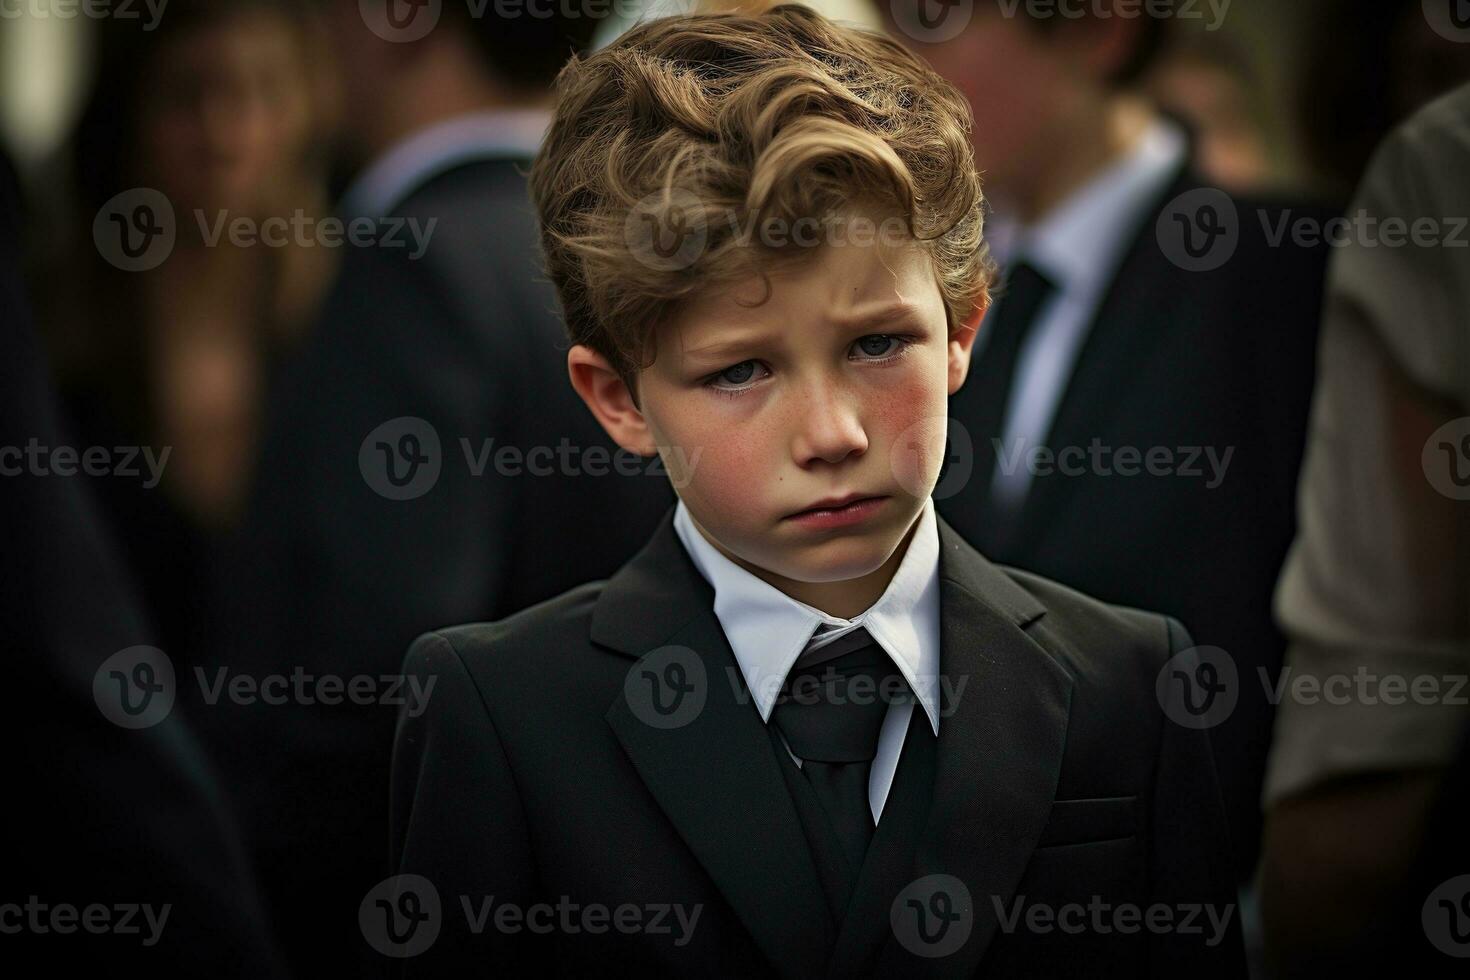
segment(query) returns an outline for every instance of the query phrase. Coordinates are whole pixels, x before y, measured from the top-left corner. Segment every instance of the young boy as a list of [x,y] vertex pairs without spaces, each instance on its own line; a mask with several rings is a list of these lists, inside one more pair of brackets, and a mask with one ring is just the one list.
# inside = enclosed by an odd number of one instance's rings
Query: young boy
[[687,16],[648,23],[561,74],[555,119],[531,177],[548,264],[574,342],[567,359],[573,387],[620,446],[663,461],[680,499],[642,552],[616,574],[502,621],[430,633],[412,647],[404,670],[434,691],[425,711],[402,715],[393,763],[393,876],[363,899],[363,934],[411,975],[546,968],[567,975],[1127,977],[1243,975],[1220,803],[1206,736],[1167,694],[1192,666],[1184,629],[1163,617],[1105,606],[1050,582],[993,566],[935,516],[931,498],[944,456],[946,400],[964,381],[989,279],[965,102],[918,58],[880,36],[838,26],[802,6],[782,5],[758,16]]

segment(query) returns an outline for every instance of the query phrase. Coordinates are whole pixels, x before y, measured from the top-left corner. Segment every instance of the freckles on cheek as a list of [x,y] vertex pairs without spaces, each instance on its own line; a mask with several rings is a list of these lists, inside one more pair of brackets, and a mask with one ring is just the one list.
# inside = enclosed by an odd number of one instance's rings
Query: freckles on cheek
[[900,433],[927,418],[946,415],[947,399],[944,388],[930,383],[928,379],[917,372],[913,372],[893,384],[874,389],[869,405],[871,421],[889,442]]
[[683,461],[685,471],[675,486],[680,495],[706,524],[740,523],[740,516],[754,509],[757,501],[770,498],[763,482],[773,463],[769,447],[760,437],[764,427],[740,419],[722,399],[699,393],[677,404],[664,406],[662,435],[671,442],[673,456]]
[[722,436],[715,436],[704,444],[703,452],[694,466],[694,478],[691,485],[696,491],[701,503],[728,520],[738,521],[740,516],[753,509],[759,501],[770,498],[770,489],[767,485],[770,460],[765,448],[761,443],[727,432]]
[[931,492],[944,458],[947,426],[947,393],[920,374],[873,393],[869,418],[869,434],[876,445],[885,449],[893,478],[904,491],[919,499]]

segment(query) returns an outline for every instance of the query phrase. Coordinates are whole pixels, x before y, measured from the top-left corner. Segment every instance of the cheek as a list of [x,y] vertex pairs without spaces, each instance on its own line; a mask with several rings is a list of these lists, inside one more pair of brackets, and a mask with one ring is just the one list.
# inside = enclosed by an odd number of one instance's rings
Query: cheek
[[873,448],[886,454],[893,477],[899,486],[914,497],[928,496],[937,478],[944,458],[948,409],[944,375],[936,365],[929,365],[926,370],[915,372],[875,395],[869,420],[869,434],[874,444]]
[[769,494],[768,485],[777,478],[770,474],[779,456],[768,435],[775,428],[736,424],[732,413],[737,410],[715,397],[697,398],[682,403],[667,424],[660,426],[656,436],[668,446],[662,453],[672,484],[691,507],[698,507],[706,518],[709,514],[738,515]]

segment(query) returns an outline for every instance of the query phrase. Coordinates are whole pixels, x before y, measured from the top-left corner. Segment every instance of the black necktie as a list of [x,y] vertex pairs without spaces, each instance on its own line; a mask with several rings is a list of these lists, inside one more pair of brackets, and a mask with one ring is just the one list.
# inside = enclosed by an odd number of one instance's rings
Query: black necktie
[[954,404],[955,415],[968,430],[974,445],[975,463],[971,476],[975,492],[965,499],[984,502],[977,524],[981,530],[980,540],[971,541],[983,551],[990,552],[1000,537],[989,533],[998,531],[1000,521],[1008,515],[999,514],[993,504],[990,491],[997,459],[993,440],[1003,439],[1007,408],[1020,350],[1042,306],[1056,288],[1054,283],[1028,262],[1019,261],[1008,272],[1003,293],[983,322],[980,329],[991,332],[988,340]]
[[849,862],[854,878],[860,869],[874,830],[868,795],[869,774],[889,702],[905,696],[907,689],[890,657],[861,627],[824,646],[804,652],[788,675],[771,717],[793,754],[802,760],[801,770],[816,795]]

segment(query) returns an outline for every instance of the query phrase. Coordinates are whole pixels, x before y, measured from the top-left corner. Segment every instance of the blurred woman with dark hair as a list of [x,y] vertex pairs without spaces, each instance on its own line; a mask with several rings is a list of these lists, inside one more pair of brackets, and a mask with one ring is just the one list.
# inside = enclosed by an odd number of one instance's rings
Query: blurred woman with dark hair
[[[326,211],[325,152],[332,101],[330,76],[320,67],[315,24],[298,6],[272,0],[173,0],[153,31],[122,19],[102,22],[91,94],[71,143],[77,232],[65,263],[38,285],[60,383],[83,446],[148,446],[137,458],[137,475],[113,474],[96,481],[106,512],[113,519],[167,650],[193,648],[204,628],[203,584],[215,541],[235,520],[249,483],[264,393],[273,366],[311,319],[333,271],[333,250],[289,237],[234,244],[228,229],[243,218],[255,230],[270,217],[319,216]],[[168,199],[176,238],[165,259],[144,271],[124,271],[105,235],[129,232],[97,217],[118,194],[148,187]],[[150,221],[169,221],[155,211]]]

